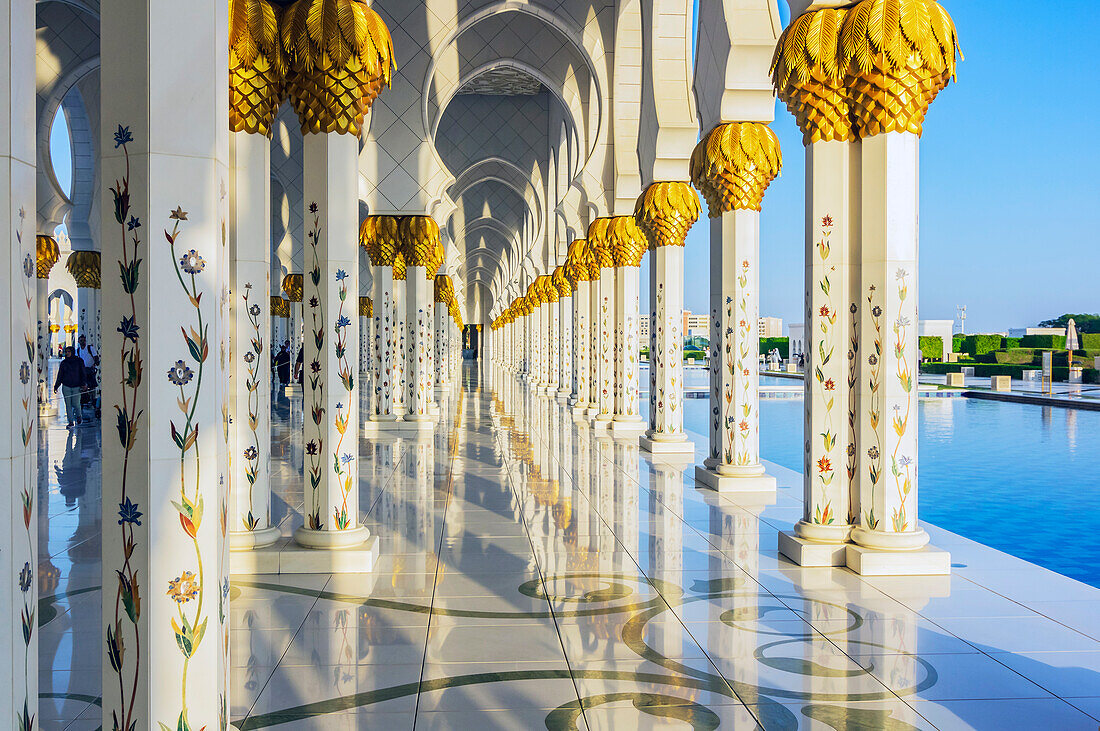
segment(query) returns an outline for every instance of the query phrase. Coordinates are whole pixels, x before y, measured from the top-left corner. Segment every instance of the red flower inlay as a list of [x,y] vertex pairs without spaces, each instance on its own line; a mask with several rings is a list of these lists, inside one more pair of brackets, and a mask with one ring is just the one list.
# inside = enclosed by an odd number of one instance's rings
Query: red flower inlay
[[818,462],[818,467],[820,472],[827,472],[832,470],[831,461],[826,457],[822,457]]

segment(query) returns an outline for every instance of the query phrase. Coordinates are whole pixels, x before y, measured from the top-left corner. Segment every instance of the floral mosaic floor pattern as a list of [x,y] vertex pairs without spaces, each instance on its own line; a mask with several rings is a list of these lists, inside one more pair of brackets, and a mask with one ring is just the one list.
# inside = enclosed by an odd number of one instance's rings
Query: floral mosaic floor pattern
[[[460,383],[442,395],[442,423],[428,438],[362,440],[361,508],[364,522],[381,541],[378,570],[362,575],[236,576],[231,591],[232,719],[239,729],[591,729],[660,728],[726,729],[1097,728],[1100,704],[1100,591],[929,526],[937,544],[953,551],[954,577],[864,579],[842,569],[800,570],[776,554],[776,536],[801,513],[799,475],[773,467],[781,486],[777,496],[727,497],[694,486],[689,465],[653,462],[631,443],[577,424],[560,405],[509,380],[467,367]],[[42,443],[43,504],[50,507],[41,529],[44,581],[42,607],[42,728],[98,729],[100,692],[98,435],[93,428],[69,433],[51,427]],[[285,533],[301,525],[301,401],[275,401],[274,513]]]

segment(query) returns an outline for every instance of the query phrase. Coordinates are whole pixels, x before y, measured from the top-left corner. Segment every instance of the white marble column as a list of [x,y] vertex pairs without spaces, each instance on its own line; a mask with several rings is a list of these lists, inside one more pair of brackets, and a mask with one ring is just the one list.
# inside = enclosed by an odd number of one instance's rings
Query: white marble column
[[55,352],[52,347],[52,337],[49,319],[49,274],[59,258],[59,247],[51,235],[39,234],[36,238],[36,269],[37,273],[36,290],[37,330],[37,364],[39,404],[40,413],[47,416],[57,415],[59,411],[55,398],[51,397],[53,384],[50,377],[49,361]]
[[[439,392],[444,393],[450,388],[452,374],[451,369],[448,302],[453,293],[453,285],[448,275],[436,275],[434,283],[435,319],[435,379],[436,387]],[[495,362],[497,356],[496,347],[493,356]],[[494,337],[499,335],[499,331],[494,331]]]
[[595,399],[597,406],[595,421],[597,426],[609,427],[615,413],[615,375],[616,347],[615,340],[616,318],[616,271],[611,254],[607,231],[610,219],[598,219],[589,230],[589,242],[595,263],[601,268],[594,299],[596,356],[595,365]]
[[[290,377],[289,388],[301,394],[301,389],[298,385],[295,373],[298,355],[303,348],[305,335],[303,317],[303,292],[304,282],[303,275],[299,273],[292,273],[285,276],[282,283],[282,288],[288,299],[288,316],[287,321],[288,331],[290,366]],[[303,360],[303,371],[306,364]],[[303,376],[303,386],[305,381]]]
[[432,258],[439,243],[439,229],[432,218],[425,216],[406,216],[401,219],[401,232],[404,256],[407,268],[406,289],[406,321],[407,325],[406,376],[408,387],[406,398],[406,422],[429,423],[433,421],[434,387],[433,341],[434,321],[434,280],[436,272]]
[[38,459],[37,348],[35,344],[37,309],[35,218],[35,3],[31,0],[9,0],[0,10],[0,39],[4,39],[0,59],[0,192],[0,251],[0,281],[4,281],[4,305],[0,320],[0,342],[8,356],[0,360],[0,380],[4,385],[0,405],[3,409],[0,421],[0,481],[6,486],[0,520],[5,536],[0,541],[0,554],[4,559],[4,588],[0,590],[0,616],[7,617],[7,628],[0,635],[0,707],[8,713],[4,721],[19,729],[30,729],[39,713],[38,624]]
[[[696,471],[696,480],[718,491],[774,492],[776,479],[766,474],[759,453],[759,241],[759,212],[765,189],[778,172],[781,161],[777,137],[766,125],[758,123],[730,123],[719,126],[701,141],[692,160],[692,180],[706,195],[711,213],[711,239],[710,446],[708,459]],[[733,155],[728,150],[739,147],[749,154]]]
[[694,446],[687,438],[684,430],[683,305],[685,280],[684,263],[684,249],[687,233],[697,220],[700,212],[698,197],[689,184],[681,182],[660,182],[652,184],[639,198],[635,214],[639,224],[647,233],[651,247],[649,292],[650,298],[649,374],[650,378],[648,429],[640,441],[642,449],[657,454],[694,455]]
[[565,273],[565,266],[559,268],[555,275],[555,280],[559,296],[558,304],[559,330],[558,348],[559,358],[558,370],[559,374],[557,400],[562,403],[566,403],[574,389],[573,376],[574,343],[573,338],[573,298],[574,284]]
[[77,296],[78,336],[84,336],[88,345],[93,347],[98,351],[100,347],[100,316],[101,260],[100,253],[95,251],[73,251],[66,260],[66,267],[77,285]]
[[270,228],[271,224],[270,163],[270,140],[266,135],[237,131],[231,133],[231,176],[230,237],[232,280],[233,339],[231,347],[232,381],[230,435],[233,469],[231,473],[232,512],[229,532],[230,548],[242,550],[270,545],[280,537],[280,530],[270,524],[271,393],[270,344],[266,337],[270,329]]
[[103,444],[102,625],[102,720],[104,728],[228,728],[228,554],[226,543],[230,447],[228,443],[229,252],[230,174],[227,4],[213,0],[193,0],[184,14],[169,0],[105,0],[101,3],[102,93],[102,247],[109,275],[102,290],[103,342]]
[[369,537],[369,531],[359,524],[358,488],[359,390],[357,359],[359,331],[358,304],[358,139],[354,134],[327,133],[305,134],[303,144],[303,195],[306,238],[304,250],[304,370],[305,512],[306,524],[295,532],[296,541],[307,548],[332,548],[359,545]]
[[615,270],[615,344],[614,379],[614,415],[611,427],[615,436],[635,436],[642,433],[646,427],[639,410],[639,370],[640,264],[648,246],[645,234],[638,226],[633,216],[618,216],[612,219],[610,228],[611,248]]
[[372,265],[372,292],[373,326],[372,371],[373,377],[370,422],[394,422],[402,419],[399,403],[399,376],[402,357],[398,349],[399,339],[395,293],[395,270],[398,256],[397,219],[391,216],[367,216],[360,228],[360,238]]
[[407,349],[408,345],[407,330],[407,267],[404,259],[399,253],[393,264],[393,315],[394,358],[393,373],[394,403],[395,412],[403,419],[406,413],[408,384],[407,379]]
[[558,304],[559,296],[557,288],[553,281],[552,276],[547,275],[544,285],[544,302],[541,307],[543,311],[543,317],[546,324],[543,331],[546,338],[545,359],[547,376],[546,381],[546,393],[556,399],[560,381],[560,357],[559,353],[561,324]]
[[592,283],[589,276],[586,248],[588,244],[583,240],[577,240],[570,249],[570,264],[577,276],[574,300],[573,390],[570,401],[575,417],[585,416],[590,398],[591,382],[591,337],[590,333],[591,315],[591,297]]
[[368,296],[359,296],[360,342],[360,357],[359,368],[361,388],[360,393],[360,409],[368,414],[373,413],[374,380],[372,347],[374,343],[373,322],[373,300]]
[[862,138],[860,157],[860,275],[862,300],[859,313],[858,441],[860,454],[858,525],[852,529],[853,545],[847,551],[847,565],[858,573],[950,573],[949,553],[926,547],[930,537],[918,523],[918,440],[917,436],[918,368],[917,341],[919,176],[919,137],[911,132],[888,132]]

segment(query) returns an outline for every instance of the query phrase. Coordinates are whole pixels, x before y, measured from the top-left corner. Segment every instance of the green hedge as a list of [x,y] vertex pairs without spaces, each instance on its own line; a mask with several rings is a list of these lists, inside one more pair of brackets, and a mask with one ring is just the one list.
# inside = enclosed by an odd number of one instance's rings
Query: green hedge
[[1080,344],[1084,350],[1100,350],[1100,333],[1087,333],[1079,336]]
[[701,350],[684,350],[683,355],[684,359],[694,358],[700,360],[705,360],[706,356],[705,352]]
[[952,352],[956,353],[960,353],[965,352],[963,349],[963,345],[964,335],[954,335],[952,339]]
[[1003,348],[1008,349],[1014,349],[1023,347],[1022,344],[1022,338],[1006,337],[1004,340]]
[[789,338],[785,337],[772,337],[768,338],[760,338],[759,343],[759,350],[760,354],[766,354],[774,348],[778,348],[780,353],[781,357],[785,359],[789,358]]
[[1004,337],[1000,335],[982,334],[976,334],[962,337],[961,352],[965,352],[973,356],[983,355],[1002,348],[1003,346]]
[[918,346],[921,353],[926,360],[939,361],[943,361],[943,339],[939,336],[920,336],[918,339]]
[[1064,336],[1050,335],[1029,335],[1022,338],[1021,345],[1026,348],[1047,349],[1065,349],[1066,338]]
[[[959,373],[962,366],[974,366],[975,377],[988,377],[996,375],[1007,375],[1015,379],[1023,379],[1023,370],[1039,370],[1032,366],[1004,364],[972,363],[926,363],[920,368],[923,373],[934,374]],[[1083,371],[1083,383],[1100,383],[1100,371],[1086,367]],[[1068,380],[1068,368],[1064,366],[1054,366],[1053,371],[1054,381],[1064,382]]]

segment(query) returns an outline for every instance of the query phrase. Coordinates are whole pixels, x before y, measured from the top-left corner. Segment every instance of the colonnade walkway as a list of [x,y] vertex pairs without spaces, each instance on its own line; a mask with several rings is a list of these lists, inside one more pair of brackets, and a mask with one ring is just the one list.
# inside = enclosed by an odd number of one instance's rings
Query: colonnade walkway
[[[956,564],[953,576],[864,578],[841,568],[800,569],[778,555],[776,534],[801,516],[801,477],[776,466],[780,489],[771,497],[727,496],[696,488],[688,467],[639,454],[636,439],[618,439],[572,419],[569,411],[515,379],[467,364],[454,388],[441,396],[442,420],[424,439],[361,440],[360,504],[365,524],[380,540],[381,558],[373,574],[234,577],[230,591],[231,717],[239,728],[395,729],[876,728],[1046,727],[1095,729],[1100,710],[1100,591],[927,525],[938,545],[949,546]],[[67,432],[51,424],[41,445],[42,525],[41,674],[41,728],[90,729],[100,727],[99,433],[94,427]],[[273,521],[287,534],[302,523],[302,402],[280,397],[273,406]]]

